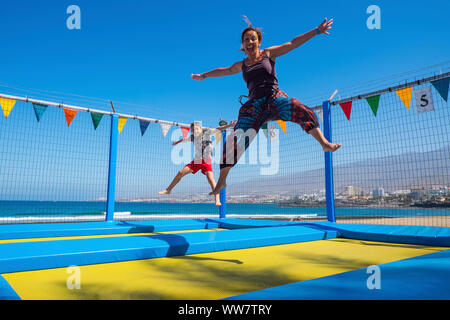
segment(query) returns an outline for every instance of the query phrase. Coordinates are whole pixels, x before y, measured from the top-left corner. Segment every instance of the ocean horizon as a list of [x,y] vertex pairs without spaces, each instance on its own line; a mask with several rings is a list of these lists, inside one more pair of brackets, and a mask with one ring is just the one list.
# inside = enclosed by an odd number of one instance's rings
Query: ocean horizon
[[[35,217],[56,217],[61,216],[65,217],[90,216],[104,216],[106,212],[106,201],[32,201],[10,200],[0,200],[0,218],[16,218]],[[115,215],[134,217],[135,216],[157,216],[164,215],[185,216],[206,215],[219,217],[219,208],[212,203],[187,203],[165,202],[115,202]],[[226,213],[234,215],[259,215],[278,216],[282,215],[291,216],[326,217],[326,208],[320,207],[285,207],[275,204],[248,204],[226,203]],[[356,217],[360,216],[369,217],[400,217],[423,216],[450,216],[450,210],[427,208],[336,208],[336,217]]]

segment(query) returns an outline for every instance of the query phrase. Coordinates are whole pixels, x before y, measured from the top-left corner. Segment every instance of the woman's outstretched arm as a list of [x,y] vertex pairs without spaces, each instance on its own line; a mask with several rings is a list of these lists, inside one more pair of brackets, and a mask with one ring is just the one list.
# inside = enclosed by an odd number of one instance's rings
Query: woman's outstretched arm
[[226,68],[219,68],[200,74],[192,74],[191,77],[192,79],[201,81],[208,77],[219,77],[236,74],[242,71],[242,61],[240,61],[235,63],[231,66]]
[[298,47],[312,38],[316,35],[324,33],[325,34],[329,34],[327,31],[330,29],[333,22],[333,18],[328,21],[326,17],[323,22],[316,28],[308,32],[303,34],[296,37],[291,41],[281,45],[267,48],[264,51],[273,59],[280,56],[285,54]]

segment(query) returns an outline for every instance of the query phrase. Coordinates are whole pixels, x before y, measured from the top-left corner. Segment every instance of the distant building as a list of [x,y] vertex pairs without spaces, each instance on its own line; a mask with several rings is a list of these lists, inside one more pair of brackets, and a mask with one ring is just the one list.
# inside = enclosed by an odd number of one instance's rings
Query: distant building
[[426,192],[424,189],[412,189],[410,195],[411,199],[414,200],[423,200],[425,198]]
[[342,194],[342,195],[350,197],[360,195],[364,195],[364,193],[362,189],[358,187],[352,186],[347,186],[346,185],[345,190]]
[[373,191],[373,198],[380,198],[385,196],[385,192],[384,188],[380,187],[381,188],[378,188],[374,190]]

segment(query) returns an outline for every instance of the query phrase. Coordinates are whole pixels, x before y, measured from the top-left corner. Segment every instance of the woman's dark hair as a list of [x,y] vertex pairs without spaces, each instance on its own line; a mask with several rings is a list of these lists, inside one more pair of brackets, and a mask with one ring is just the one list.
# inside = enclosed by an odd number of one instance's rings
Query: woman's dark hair
[[[253,31],[256,32],[259,41],[261,44],[262,39],[262,35],[261,31],[257,28],[249,26],[242,31],[241,36],[241,42],[242,44],[245,33],[249,31]],[[244,51],[242,47],[241,46],[241,50]]]

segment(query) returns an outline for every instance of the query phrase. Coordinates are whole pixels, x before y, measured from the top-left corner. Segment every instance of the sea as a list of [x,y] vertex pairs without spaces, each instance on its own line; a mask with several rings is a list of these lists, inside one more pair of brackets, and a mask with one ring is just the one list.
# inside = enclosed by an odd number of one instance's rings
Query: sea
[[[76,221],[90,220],[95,221],[104,221],[106,214],[106,202],[82,201],[0,201],[0,223]],[[212,203],[182,203],[140,202],[115,202],[114,218],[118,220],[172,219],[195,218],[203,217],[214,218],[219,218],[219,208]],[[326,217],[326,208],[316,207],[287,207],[274,204],[244,204],[226,203],[226,217],[238,217],[247,218],[251,217],[272,218],[290,218],[294,217],[307,218],[317,218]],[[406,208],[336,208],[336,217],[405,217],[450,216],[450,209]]]

